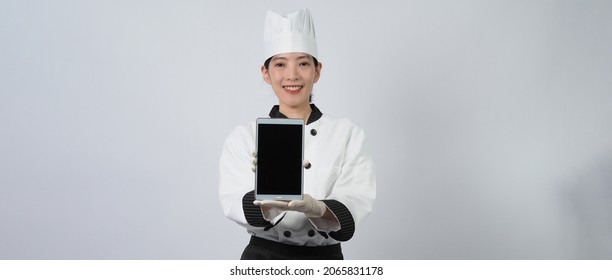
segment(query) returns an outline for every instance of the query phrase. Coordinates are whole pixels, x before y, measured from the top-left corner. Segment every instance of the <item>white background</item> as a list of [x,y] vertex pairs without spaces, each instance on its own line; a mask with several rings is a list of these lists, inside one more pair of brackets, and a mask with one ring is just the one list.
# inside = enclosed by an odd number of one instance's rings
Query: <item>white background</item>
[[324,113],[353,119],[367,132],[374,155],[378,182],[378,197],[371,217],[343,247],[346,259],[612,259],[612,31],[612,1],[442,1],[135,1],[32,1],[2,0],[0,8],[0,259],[238,259],[249,238],[245,230],[224,217],[217,198],[218,162],[224,137],[236,126],[266,115],[276,100],[270,88],[261,79],[263,19],[267,9],[285,13],[306,6],[313,12],[323,70],[322,78],[315,87],[315,103]]

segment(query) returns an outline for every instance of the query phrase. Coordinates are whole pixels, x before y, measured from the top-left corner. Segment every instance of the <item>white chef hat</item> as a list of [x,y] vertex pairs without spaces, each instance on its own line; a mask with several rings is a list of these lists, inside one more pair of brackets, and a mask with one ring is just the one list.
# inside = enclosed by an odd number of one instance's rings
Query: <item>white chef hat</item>
[[315,33],[314,24],[309,10],[305,8],[283,15],[268,11],[266,15],[264,30],[264,60],[281,53],[300,52],[306,53],[316,58],[318,55]]

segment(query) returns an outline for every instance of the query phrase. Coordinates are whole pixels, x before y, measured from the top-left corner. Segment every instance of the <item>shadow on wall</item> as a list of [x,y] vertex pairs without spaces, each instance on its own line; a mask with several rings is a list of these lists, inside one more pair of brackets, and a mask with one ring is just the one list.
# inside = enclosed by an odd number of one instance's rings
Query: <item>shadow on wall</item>
[[612,160],[608,160],[597,165],[580,177],[569,190],[568,195],[569,200],[568,207],[569,212],[567,217],[572,225],[570,234],[574,239],[572,243],[571,254],[576,259],[612,259]]

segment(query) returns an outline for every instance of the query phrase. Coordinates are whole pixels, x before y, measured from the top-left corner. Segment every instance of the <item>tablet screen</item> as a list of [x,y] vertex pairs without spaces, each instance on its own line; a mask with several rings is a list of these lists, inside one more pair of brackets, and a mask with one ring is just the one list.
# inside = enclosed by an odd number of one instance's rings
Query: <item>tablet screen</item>
[[257,157],[256,180],[256,199],[261,200],[267,199],[280,200],[287,200],[302,199],[303,179],[303,147],[304,121],[300,119],[257,119]]

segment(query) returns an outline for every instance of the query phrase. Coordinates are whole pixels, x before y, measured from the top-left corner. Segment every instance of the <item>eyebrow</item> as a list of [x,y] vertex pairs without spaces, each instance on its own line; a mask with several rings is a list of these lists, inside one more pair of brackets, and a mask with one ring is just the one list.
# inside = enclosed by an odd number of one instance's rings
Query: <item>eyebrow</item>
[[[278,57],[279,56],[276,56],[272,58],[272,61],[277,60],[287,60],[287,58],[282,56]],[[305,58],[309,58],[309,56],[307,55],[302,55],[304,56],[300,56],[296,58],[296,60],[305,59]]]

